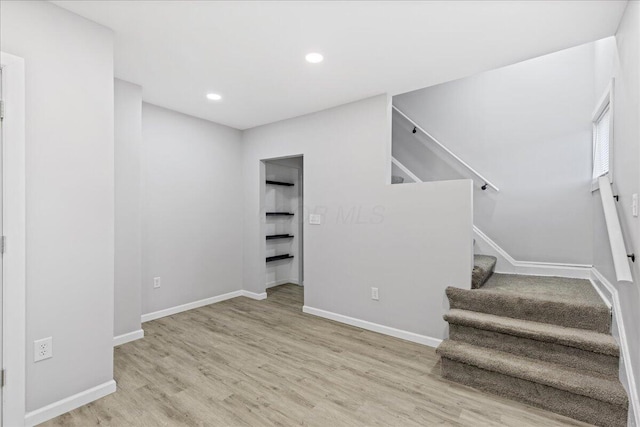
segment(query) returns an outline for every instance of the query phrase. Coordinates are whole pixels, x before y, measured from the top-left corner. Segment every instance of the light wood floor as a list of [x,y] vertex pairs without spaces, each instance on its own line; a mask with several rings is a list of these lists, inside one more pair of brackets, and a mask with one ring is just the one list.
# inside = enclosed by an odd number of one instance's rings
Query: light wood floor
[[115,376],[118,392],[43,424],[49,426],[158,426],[173,425],[196,426],[403,426],[539,426],[586,425],[561,416],[467,388],[440,378],[438,358],[434,349],[301,313],[303,289],[293,284],[270,289],[267,301],[256,301],[242,297],[145,323],[145,338],[119,347],[115,351]]

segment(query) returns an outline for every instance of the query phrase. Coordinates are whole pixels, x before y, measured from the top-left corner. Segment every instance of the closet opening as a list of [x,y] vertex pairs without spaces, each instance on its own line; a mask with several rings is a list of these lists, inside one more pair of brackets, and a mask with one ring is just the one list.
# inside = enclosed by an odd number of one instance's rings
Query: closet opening
[[304,303],[304,255],[303,250],[304,234],[304,205],[303,180],[304,164],[302,156],[263,160],[265,181],[263,199],[263,204],[265,215],[264,220],[265,258],[265,285],[269,300],[273,299],[301,310]]

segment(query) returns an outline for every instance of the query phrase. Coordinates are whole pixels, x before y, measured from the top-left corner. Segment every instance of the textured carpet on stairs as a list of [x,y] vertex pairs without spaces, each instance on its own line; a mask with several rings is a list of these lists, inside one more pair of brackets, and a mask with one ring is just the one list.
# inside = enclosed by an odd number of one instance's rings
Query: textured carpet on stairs
[[626,426],[628,403],[626,394],[616,377],[610,377],[559,366],[552,363],[537,361],[527,357],[521,357],[508,353],[448,340],[439,345],[438,352],[442,357],[442,371],[444,377],[474,387],[518,400],[580,420],[602,426]]
[[492,275],[496,266],[497,258],[492,256],[482,255],[474,255],[474,266],[472,272],[472,289],[477,289],[482,287]]
[[612,336],[591,331],[561,327],[553,325],[507,318],[462,310],[453,310],[444,317],[449,323],[449,336],[450,340],[468,343],[552,363],[607,375],[617,376],[619,368],[619,348]]
[[602,426],[625,426],[628,413],[628,398],[618,378],[619,364],[619,347],[611,335],[611,312],[587,280],[495,274],[490,274],[483,286],[477,289],[446,288],[451,310],[443,317],[449,322],[449,338],[437,348],[442,360],[442,375],[447,379],[559,413],[583,421]]
[[554,324],[571,328],[594,330],[603,333],[609,333],[611,329],[611,316],[609,307],[605,305],[587,280],[569,279],[550,277],[538,277],[500,274],[495,273],[482,288],[475,290],[462,289],[449,287],[446,291],[451,308],[461,309],[538,322]]

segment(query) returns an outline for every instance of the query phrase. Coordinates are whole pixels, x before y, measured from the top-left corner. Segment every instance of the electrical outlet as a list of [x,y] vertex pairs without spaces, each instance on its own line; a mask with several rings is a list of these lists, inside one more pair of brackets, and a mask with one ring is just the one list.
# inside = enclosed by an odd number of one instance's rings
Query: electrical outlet
[[632,196],[632,214],[634,217],[638,217],[638,194],[636,193],[635,192]]
[[376,301],[379,300],[379,295],[378,288],[374,287],[372,287],[371,290],[371,299]]
[[161,278],[159,277],[155,277],[153,280],[153,288],[157,288],[156,289],[161,287]]
[[52,337],[46,338],[34,341],[34,362],[36,362],[47,359],[53,357],[52,346]]

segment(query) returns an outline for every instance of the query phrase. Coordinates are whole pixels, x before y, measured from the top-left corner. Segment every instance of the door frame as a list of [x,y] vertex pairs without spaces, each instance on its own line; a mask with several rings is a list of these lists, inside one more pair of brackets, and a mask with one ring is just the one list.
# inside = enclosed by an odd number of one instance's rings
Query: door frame
[[25,67],[23,58],[0,51],[0,67],[2,67],[2,77],[4,109],[3,131],[3,156],[2,173],[4,174],[2,194],[3,200],[3,231],[6,238],[6,250],[3,255],[2,308],[3,324],[2,361],[6,376],[6,381],[2,395],[2,426],[21,426],[25,424],[26,402],[26,223],[25,150]]
[[[261,218],[259,230],[260,236],[264,236],[266,228],[264,212],[266,188],[265,182],[266,180],[266,163],[274,161],[289,159],[298,157],[302,159],[302,168],[298,168],[293,166],[287,166],[298,171],[298,180],[300,187],[300,196],[297,221],[299,221],[299,226],[296,232],[299,240],[298,258],[299,260],[298,285],[304,287],[304,256],[305,214],[304,195],[305,193],[304,188],[305,184],[304,179],[305,157],[304,153],[295,154],[259,159],[259,173],[260,179],[259,204],[261,211]],[[263,237],[261,241],[260,252],[261,252],[260,259],[265,258],[266,252],[266,243]],[[266,272],[266,265],[262,263],[261,277],[265,287],[264,293],[267,290],[265,278]]]

